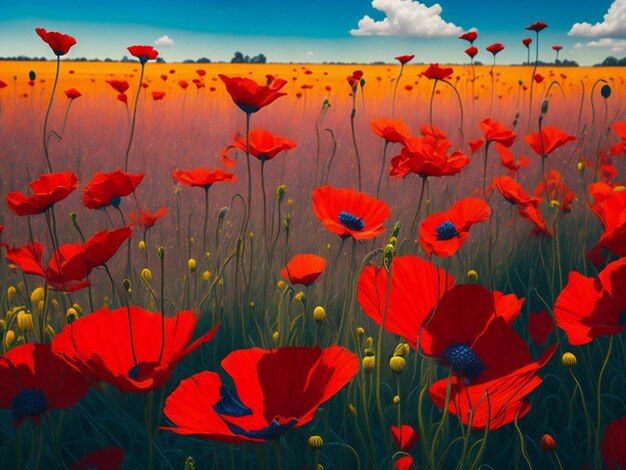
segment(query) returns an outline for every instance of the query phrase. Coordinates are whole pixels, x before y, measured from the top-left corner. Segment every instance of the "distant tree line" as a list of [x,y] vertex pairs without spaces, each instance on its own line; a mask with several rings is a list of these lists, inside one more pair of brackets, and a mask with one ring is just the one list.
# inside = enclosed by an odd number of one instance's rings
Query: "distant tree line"
[[603,62],[599,64],[595,64],[595,66],[626,66],[626,56],[621,59],[619,59],[615,58],[617,57],[609,56]]
[[233,63],[241,63],[264,64],[268,61],[265,55],[261,53],[254,57],[250,57],[247,55],[244,56],[241,52],[237,51],[234,55],[230,62]]

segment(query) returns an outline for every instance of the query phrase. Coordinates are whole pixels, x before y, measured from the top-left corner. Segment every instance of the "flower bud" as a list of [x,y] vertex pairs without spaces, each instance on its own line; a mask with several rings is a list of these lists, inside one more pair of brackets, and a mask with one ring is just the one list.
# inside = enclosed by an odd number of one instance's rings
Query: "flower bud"
[[372,355],[367,355],[363,358],[362,362],[362,366],[365,371],[367,372],[371,372],[374,370],[375,366],[375,357],[372,353]]
[[15,332],[12,330],[8,330],[5,335],[5,348],[7,348],[7,349],[12,345],[15,340]]
[[141,277],[144,282],[148,284],[151,282],[152,278],[152,274],[150,270],[151,269],[145,268],[141,271]]
[[562,365],[566,367],[570,367],[570,368],[576,365],[577,361],[576,357],[573,353],[569,352],[565,352],[562,356],[561,361]]
[[277,331],[275,331],[272,336],[273,341],[276,343],[278,343],[279,339],[279,332]]
[[300,291],[302,292],[298,292],[294,297],[294,300],[297,301],[302,302],[305,298],[304,292]]
[[280,290],[284,289],[286,285],[286,284],[283,280],[279,280],[277,283],[277,288]]
[[208,282],[211,276],[211,272],[207,270],[203,272],[203,280],[206,282]]
[[473,282],[477,282],[478,280],[478,274],[476,270],[472,269],[470,269],[467,273],[467,275],[468,281]]
[[556,443],[553,437],[548,434],[546,434],[541,438],[540,443],[540,447],[543,452],[552,452],[554,451],[556,447]]
[[363,327],[357,327],[356,332],[357,335],[359,336],[363,336],[365,332],[365,331]]
[[13,286],[9,286],[7,290],[8,303],[9,302],[10,304],[13,298],[16,294],[16,288]]
[[611,88],[608,84],[604,84],[606,85],[602,86],[600,92],[601,92],[601,96],[605,99],[608,99],[611,95]]
[[276,192],[276,198],[279,203],[283,200],[284,196],[286,195],[287,189],[285,185],[281,185],[277,187]]
[[549,102],[547,99],[543,101],[541,108],[541,112],[542,114],[546,114],[548,111],[549,106]]
[[157,249],[157,256],[159,260],[163,260],[164,258],[164,248],[163,246],[159,246]]
[[322,322],[324,319],[326,315],[325,309],[321,306],[316,306],[313,312],[314,321],[318,322]]
[[356,407],[352,404],[349,404],[348,407],[350,413],[355,417],[357,416],[357,411]]
[[124,288],[126,291],[130,291],[131,289],[131,282],[128,278],[124,278],[122,282],[122,284]]
[[323,445],[323,439],[318,435],[313,435],[308,438],[307,443],[310,449],[314,450],[315,451],[319,450]]
[[397,395],[396,394],[393,398],[393,404],[397,406],[398,405],[400,404],[400,397]]
[[193,458],[194,457],[189,456],[186,460],[184,466],[184,470],[195,470],[195,462]]
[[223,219],[229,210],[229,208],[228,207],[224,207],[219,211],[218,216],[219,219]]
[[34,328],[32,314],[28,313],[25,311],[20,311],[17,316],[17,322],[18,328],[22,331],[27,331],[25,332],[32,331]]
[[32,292],[30,298],[33,305],[37,305],[39,302],[44,300],[44,289],[41,287],[36,287]]
[[577,165],[577,169],[578,171],[582,171],[584,168],[584,163],[582,162],[578,162]]
[[66,320],[68,324],[70,324],[75,320],[78,318],[78,312],[72,307],[71,307],[67,309],[66,316]]
[[399,356],[393,356],[390,360],[389,365],[393,373],[398,374],[399,374],[403,373],[406,365],[405,360],[403,357]]
[[188,261],[188,269],[192,272],[194,272],[196,268],[196,260],[192,258],[191,257]]
[[142,239],[140,242],[139,240],[138,246],[139,250],[144,251],[146,249],[146,245],[144,241]]

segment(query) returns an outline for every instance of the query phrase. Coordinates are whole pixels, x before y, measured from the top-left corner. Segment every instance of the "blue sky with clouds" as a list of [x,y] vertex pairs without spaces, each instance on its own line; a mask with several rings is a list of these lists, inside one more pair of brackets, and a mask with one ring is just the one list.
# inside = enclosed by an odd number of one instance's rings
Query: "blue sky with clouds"
[[167,61],[177,61],[205,56],[215,60],[230,60],[235,49],[252,56],[262,51],[271,61],[294,62],[351,61],[359,62],[390,61],[398,54],[416,54],[416,62],[463,62],[466,44],[456,38],[462,32],[476,27],[479,32],[479,60],[487,61],[491,58],[483,49],[492,42],[502,42],[506,48],[498,57],[498,63],[519,63],[527,57],[521,39],[535,34],[524,30],[525,26],[540,20],[550,25],[541,35],[541,58],[552,60],[554,56],[551,46],[557,44],[564,46],[560,57],[572,59],[584,65],[599,62],[608,55],[626,56],[626,0],[570,0],[566,1],[518,0],[514,2],[491,0],[442,0],[438,2],[409,0],[274,0],[186,1],[158,0],[112,4],[90,0],[68,0],[61,2],[31,0],[5,3],[0,14],[0,56],[24,55],[44,55],[50,53],[33,31],[39,26],[72,34],[79,40],[69,56],[122,58],[126,46],[137,43],[156,44]]

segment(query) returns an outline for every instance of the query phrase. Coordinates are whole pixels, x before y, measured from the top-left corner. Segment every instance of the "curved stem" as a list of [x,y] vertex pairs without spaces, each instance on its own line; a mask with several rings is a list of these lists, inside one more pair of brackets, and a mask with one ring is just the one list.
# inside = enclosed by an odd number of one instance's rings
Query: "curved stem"
[[604,373],[609,361],[611,355],[614,337],[615,336],[611,335],[609,341],[609,345],[607,351],[606,356],[601,369],[598,377],[597,388],[597,418],[595,438],[595,460],[597,464],[597,468],[601,468],[599,455],[600,441],[601,413],[601,388],[602,380]]
[[401,79],[403,72],[404,64],[401,64],[401,68],[395,84],[394,89],[392,101],[392,118],[395,118],[396,102],[396,97],[400,79]]
[[204,259],[206,255],[206,245],[207,231],[207,227],[209,207],[209,198],[208,194],[209,188],[208,186],[204,188],[205,190],[205,209],[204,213],[203,234],[202,255],[202,259]]
[[141,87],[142,82],[145,68],[145,64],[142,63],[141,71],[137,91],[133,108],[133,115],[131,125],[131,130],[128,145],[126,150],[124,171],[128,172],[129,155],[133,140],[136,121],[136,116],[138,104],[138,100],[140,95]]
[[381,166],[377,185],[376,198],[378,198],[380,193],[381,184],[385,167],[386,163],[386,156],[387,150],[389,143],[389,141],[385,139],[385,141],[382,158]]
[[53,172],[49,156],[47,137],[47,130],[49,115],[51,110],[58,81],[60,69],[60,56],[57,56],[57,60],[55,77],[50,99],[44,120],[43,136],[43,140],[44,152],[47,165],[49,172],[51,173]]
[[353,105],[351,113],[351,120],[350,118],[351,125],[351,131],[353,144],[355,152],[356,160],[357,164],[358,186],[358,191],[361,191],[362,181],[361,174],[361,168],[360,157],[356,139],[355,128],[356,104],[356,93],[354,90],[353,95]]
[[433,124],[433,104],[435,92],[438,80],[439,79],[435,79],[435,80],[431,94],[429,108],[429,122],[431,130],[432,133],[435,134]]
[[416,225],[421,211],[427,178],[428,177],[422,177],[422,184],[416,212],[411,225],[411,229],[409,235],[413,241]]

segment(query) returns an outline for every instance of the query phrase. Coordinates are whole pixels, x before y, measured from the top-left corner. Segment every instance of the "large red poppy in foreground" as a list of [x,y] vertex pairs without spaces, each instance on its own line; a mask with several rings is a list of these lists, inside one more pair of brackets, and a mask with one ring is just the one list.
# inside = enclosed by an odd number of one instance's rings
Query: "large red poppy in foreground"
[[233,389],[223,383],[217,373],[205,371],[183,380],[179,386],[167,399],[164,411],[165,416],[172,422],[173,426],[160,428],[182,434],[226,442],[260,442],[281,437],[291,428],[303,426],[312,420],[319,406],[331,398],[349,382],[359,370],[359,359],[355,354],[341,347],[334,345],[328,348],[286,347],[269,351],[257,348],[233,351],[222,362],[222,366],[233,382]]
[[110,173],[97,172],[83,190],[83,203],[87,208],[94,209],[100,209],[111,205],[116,208],[120,205],[122,197],[128,196],[133,193],[144,178],[144,174],[129,174],[125,173],[120,170],[116,170]]
[[626,446],[623,445],[626,440],[626,414],[620,418],[614,421],[609,422],[605,428],[601,446],[602,459],[604,464],[608,470],[621,470],[626,468]]
[[590,207],[599,219],[603,226],[604,230],[598,241],[592,250],[598,250],[601,248],[605,248],[617,256],[626,256],[626,191],[622,190],[618,191],[607,184],[601,182],[590,185],[589,190],[590,194],[594,199],[595,203],[590,203]]
[[555,150],[568,143],[577,140],[575,136],[570,135],[563,131],[553,126],[542,126],[541,133],[537,132],[524,136],[525,141],[530,145],[534,152],[540,156],[544,156],[546,157]]
[[[91,379],[108,383],[125,392],[146,392],[161,387],[167,382],[178,363],[186,356],[202,344],[212,339],[219,325],[192,342],[191,341],[198,319],[193,311],[182,311],[171,317],[163,317],[161,313],[149,312],[138,307],[132,306],[111,311],[104,307],[67,325],[54,339],[52,345],[54,352]],[[164,336],[161,328],[164,319]]]
[[5,197],[8,206],[17,216],[33,215],[41,213],[70,195],[78,187],[78,180],[75,174],[71,172],[63,172],[61,173],[45,174],[28,184],[33,191],[33,195],[27,196],[20,192],[10,192]]
[[68,409],[74,406],[80,398],[88,392],[89,383],[84,377],[51,351],[51,345],[28,343],[9,350],[0,360],[0,408],[10,410],[15,426],[19,426],[24,419],[28,418],[40,420],[43,413],[53,409]]
[[[293,149],[296,145],[296,143],[284,137],[277,136],[266,130],[262,129],[252,129],[249,134],[249,151],[251,155],[257,158],[261,161],[271,160],[281,152],[285,150]],[[234,143],[235,147],[245,152],[247,151],[246,138],[240,134],[236,134],[234,138]]]
[[270,104],[279,98],[287,94],[279,91],[288,83],[282,79],[275,79],[268,85],[260,85],[252,79],[241,77],[229,77],[219,73],[219,78],[223,81],[229,94],[236,105],[247,114],[255,113],[264,107]]
[[210,170],[202,168],[198,168],[188,171],[178,170],[174,171],[173,174],[174,178],[179,182],[185,185],[193,187],[200,187],[207,189],[214,183],[222,181],[227,182],[236,182],[236,175],[219,169]]
[[72,46],[76,44],[76,39],[69,35],[58,32],[48,31],[44,28],[36,28],[35,31],[40,37],[45,42],[50,46],[55,55],[60,56],[67,54]]

